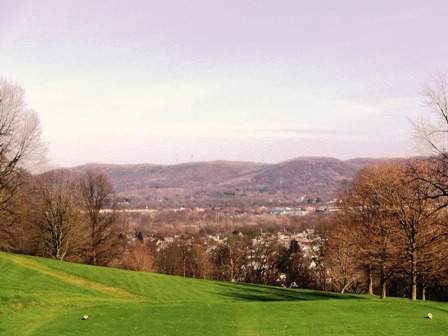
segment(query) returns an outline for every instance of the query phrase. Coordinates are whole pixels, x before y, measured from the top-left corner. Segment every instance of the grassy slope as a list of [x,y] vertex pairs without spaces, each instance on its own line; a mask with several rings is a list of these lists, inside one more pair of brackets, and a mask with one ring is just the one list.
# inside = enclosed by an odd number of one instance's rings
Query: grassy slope
[[[403,299],[389,299],[385,301],[373,298],[312,291],[303,291],[239,284],[205,281],[87,266],[11,254],[0,253],[0,335],[182,335],[378,335],[408,335],[412,333],[420,335],[444,335],[448,326],[448,305],[444,303],[428,302],[413,302]],[[434,320],[424,318],[429,311],[434,315]],[[80,320],[85,313],[89,315],[89,321]]]

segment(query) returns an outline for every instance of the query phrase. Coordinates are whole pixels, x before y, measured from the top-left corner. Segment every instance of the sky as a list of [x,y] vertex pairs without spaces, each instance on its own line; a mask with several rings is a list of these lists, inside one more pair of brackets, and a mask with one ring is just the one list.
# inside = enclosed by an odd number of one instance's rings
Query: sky
[[56,166],[69,167],[89,163],[133,164],[138,163],[171,164],[186,162],[224,160],[275,163],[303,156],[326,156],[345,160],[360,157],[406,157],[417,154],[413,145],[411,120],[425,115],[423,90],[436,72],[446,70],[448,65],[447,20],[448,0],[342,0],[338,1],[266,0],[130,0],[126,1],[98,0],[0,0],[0,77],[16,82],[24,88],[28,105],[38,113],[51,162]]

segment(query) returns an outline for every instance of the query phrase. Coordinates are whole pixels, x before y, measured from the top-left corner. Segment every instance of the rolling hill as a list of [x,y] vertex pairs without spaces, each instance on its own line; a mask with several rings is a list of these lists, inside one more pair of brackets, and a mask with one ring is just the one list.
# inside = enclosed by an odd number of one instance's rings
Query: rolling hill
[[336,198],[342,182],[351,180],[359,169],[373,159],[360,159],[344,161],[332,158],[317,158],[298,158],[276,164],[266,164],[250,162],[238,162],[224,161],[189,163],[173,165],[153,165],[149,164],[131,165],[121,165],[91,164],[74,168],[74,170],[96,169],[104,172],[109,176],[113,183],[118,196],[132,207],[143,207],[147,206],[152,208],[171,207],[209,207],[232,206],[236,207],[266,205],[297,205],[296,200],[303,197],[307,200],[319,199],[326,201]]
[[[391,298],[383,301],[375,297],[339,294],[335,293],[260,286],[238,283],[228,283],[128,271],[69,263],[34,257],[4,253],[0,253],[0,268],[3,276],[0,282],[0,335],[96,335],[271,335],[413,335],[445,335],[448,321],[448,304],[435,302],[412,302],[406,299]],[[434,319],[425,318],[430,311]],[[83,320],[83,315],[88,315],[88,320]]]

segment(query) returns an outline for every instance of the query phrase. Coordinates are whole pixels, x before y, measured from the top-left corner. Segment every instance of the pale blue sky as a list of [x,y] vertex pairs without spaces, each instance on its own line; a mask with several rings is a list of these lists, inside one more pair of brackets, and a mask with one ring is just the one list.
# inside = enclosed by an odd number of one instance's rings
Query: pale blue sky
[[265,162],[278,162],[300,156],[329,156],[339,158],[408,156],[414,154],[411,139],[412,128],[408,120],[422,114],[423,88],[436,70],[447,69],[448,46],[446,42],[448,2],[444,0],[362,1],[290,1],[198,0],[180,1],[44,0],[28,1],[0,0],[0,76],[18,82],[26,90],[28,102],[40,115],[45,140],[49,143],[49,157],[58,166],[72,166],[90,162],[119,163],[169,163],[225,159]]

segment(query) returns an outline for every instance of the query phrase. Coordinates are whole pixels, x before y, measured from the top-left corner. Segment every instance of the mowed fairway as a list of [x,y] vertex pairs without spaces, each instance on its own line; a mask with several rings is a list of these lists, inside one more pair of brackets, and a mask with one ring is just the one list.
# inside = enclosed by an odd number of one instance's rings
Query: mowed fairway
[[[411,302],[406,299],[393,298],[383,301],[377,298],[312,291],[297,290],[201,280],[134,272],[75,264],[19,255],[0,253],[0,335],[200,335],[412,335],[448,335],[448,304],[433,302]],[[429,312],[435,317],[431,320],[425,317]],[[84,314],[89,316],[88,321],[81,320]]]

